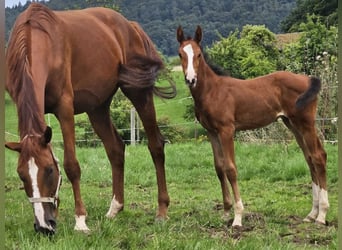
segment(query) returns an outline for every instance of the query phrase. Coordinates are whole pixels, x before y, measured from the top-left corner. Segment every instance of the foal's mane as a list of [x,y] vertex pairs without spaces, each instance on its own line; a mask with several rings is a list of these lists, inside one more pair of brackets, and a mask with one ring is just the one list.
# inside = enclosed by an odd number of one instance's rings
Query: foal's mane
[[[220,76],[230,76],[230,73],[221,66],[215,63],[207,52],[207,51],[203,49],[203,48],[199,43],[198,46],[199,46],[205,61],[210,68],[216,74]],[[193,40],[193,38],[189,36],[188,36],[186,40]]]
[[10,39],[9,46],[6,53],[6,64],[8,68],[8,72],[6,84],[6,88],[17,106],[18,118],[19,122],[18,127],[21,139],[28,134],[42,134],[44,131],[46,126],[43,117],[39,112],[39,108],[37,102],[34,90],[34,81],[31,69],[32,60],[31,55],[31,29],[34,28],[41,30],[46,33],[51,37],[50,27],[56,22],[56,18],[55,14],[42,4],[32,3],[26,11],[21,16],[15,24]]

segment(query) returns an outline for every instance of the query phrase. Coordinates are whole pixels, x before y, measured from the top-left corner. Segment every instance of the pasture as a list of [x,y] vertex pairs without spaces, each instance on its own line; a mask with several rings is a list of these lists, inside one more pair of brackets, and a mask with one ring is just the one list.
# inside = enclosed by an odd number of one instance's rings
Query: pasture
[[[94,148],[78,148],[77,152],[82,169],[81,189],[88,212],[88,225],[92,231],[89,236],[74,231],[74,207],[71,186],[63,170],[63,181],[60,193],[61,202],[56,235],[49,238],[34,232],[32,208],[26,197],[20,180],[16,173],[17,153],[6,150],[5,235],[5,249],[234,249],[337,249],[337,189],[338,183],[337,156],[337,146],[325,145],[328,155],[328,180],[330,207],[327,217],[328,226],[321,226],[301,221],[311,208],[312,199],[310,174],[301,152],[295,143],[283,144],[236,143],[236,155],[242,198],[245,205],[243,220],[244,228],[240,231],[234,231],[221,217],[223,213],[221,189],[214,170],[211,148],[209,142],[193,142],[166,145],[166,176],[171,202],[169,208],[169,221],[155,221],[155,212],[157,207],[156,194],[157,190],[155,172],[151,158],[145,145],[129,146],[126,149],[125,182],[125,209],[112,220],[105,217],[111,198],[111,177],[110,166],[102,147]],[[62,164],[62,148],[55,148],[56,153]]]

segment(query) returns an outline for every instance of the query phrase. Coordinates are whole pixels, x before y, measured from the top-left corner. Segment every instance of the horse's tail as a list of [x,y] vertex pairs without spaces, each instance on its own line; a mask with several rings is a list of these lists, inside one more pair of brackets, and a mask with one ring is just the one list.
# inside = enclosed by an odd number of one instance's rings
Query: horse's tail
[[310,80],[310,85],[308,89],[302,94],[300,95],[296,101],[296,107],[298,108],[302,108],[306,106],[317,98],[317,96],[321,88],[321,80],[318,78],[313,76],[309,78]]
[[145,51],[145,55],[138,54],[131,58],[129,58],[128,63],[120,65],[119,76],[119,82],[122,88],[135,88],[152,89],[153,93],[158,96],[162,98],[170,99],[176,97],[176,90],[175,85],[172,79],[170,78],[167,79],[170,85],[169,87],[159,87],[154,84],[158,76],[159,71],[164,68],[164,64],[157,51],[153,43],[146,33],[143,30],[138,23],[134,22],[129,22],[142,39],[144,46]]
[[[42,8],[47,9],[46,7],[40,4],[32,3],[27,10],[18,17],[12,31],[6,52],[6,64],[7,68],[6,85],[6,89],[17,106],[18,117],[19,119],[19,132],[28,131],[32,128],[41,128],[42,131],[35,131],[38,132],[43,132],[45,128],[43,125],[44,123],[39,115],[37,102],[33,91],[34,81],[31,66],[32,61],[31,52],[31,31],[32,27],[38,28],[42,30],[44,28],[42,24],[36,21],[36,12]],[[29,121],[24,125],[22,121]]]

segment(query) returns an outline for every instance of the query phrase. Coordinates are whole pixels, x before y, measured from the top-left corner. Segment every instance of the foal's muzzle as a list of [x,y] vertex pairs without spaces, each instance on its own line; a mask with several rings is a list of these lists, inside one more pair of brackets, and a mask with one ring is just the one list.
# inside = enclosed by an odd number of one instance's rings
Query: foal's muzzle
[[197,80],[196,78],[192,78],[190,79],[186,76],[185,75],[185,80],[186,84],[190,87],[195,87],[196,86]]

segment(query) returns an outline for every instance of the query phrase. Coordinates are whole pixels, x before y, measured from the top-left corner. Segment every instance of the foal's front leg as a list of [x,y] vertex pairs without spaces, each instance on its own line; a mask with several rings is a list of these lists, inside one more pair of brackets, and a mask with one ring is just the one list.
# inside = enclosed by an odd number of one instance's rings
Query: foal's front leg
[[229,181],[232,187],[235,202],[234,207],[234,220],[232,226],[235,227],[242,227],[242,218],[244,207],[240,195],[237,178],[237,171],[235,163],[234,146],[233,136],[234,134],[234,129],[229,127],[225,127],[220,131],[218,136],[225,162],[225,171]]
[[225,219],[229,217],[229,213],[233,204],[229,190],[228,186],[228,182],[226,174],[224,170],[225,165],[225,162],[223,154],[219,140],[217,135],[208,132],[208,135],[210,139],[212,147],[214,158],[215,170],[221,185],[222,194],[223,198],[224,214]]

